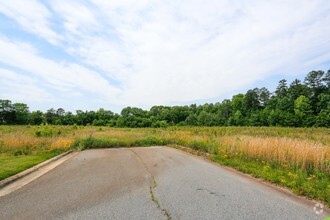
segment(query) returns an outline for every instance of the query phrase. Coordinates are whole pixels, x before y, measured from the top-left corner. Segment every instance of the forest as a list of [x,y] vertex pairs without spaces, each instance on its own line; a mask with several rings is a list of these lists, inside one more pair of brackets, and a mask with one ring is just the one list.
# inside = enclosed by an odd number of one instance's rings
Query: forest
[[59,125],[85,125],[120,127],[153,127],[182,126],[272,126],[295,127],[330,127],[330,70],[326,71],[319,70],[309,72],[303,81],[296,79],[289,84],[285,79],[280,80],[275,91],[271,92],[266,87],[250,89],[245,94],[241,93],[235,95],[230,99],[226,99],[221,102],[212,103],[208,103],[201,105],[194,104],[182,106],[154,106],[149,110],[133,107],[127,107],[123,109],[120,114],[101,108],[97,111],[86,111],[78,110],[74,113],[66,111],[62,108],[55,109],[51,108],[45,112],[39,111],[30,111],[28,105],[24,103],[13,103],[9,100],[0,100],[0,124],[5,125],[38,125],[42,124]]

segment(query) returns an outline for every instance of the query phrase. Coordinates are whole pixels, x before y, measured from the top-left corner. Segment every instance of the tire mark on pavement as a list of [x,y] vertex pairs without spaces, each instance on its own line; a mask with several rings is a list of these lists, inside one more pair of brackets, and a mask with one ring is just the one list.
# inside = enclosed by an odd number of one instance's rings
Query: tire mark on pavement
[[136,155],[143,165],[146,171],[150,176],[151,177],[150,190],[151,200],[155,203],[156,203],[158,209],[162,211],[162,213],[166,216],[168,220],[170,220],[172,219],[170,214],[166,208],[162,208],[157,197],[156,197],[154,192],[153,190],[157,187],[157,183],[153,175],[148,168],[148,167],[142,158],[137,152],[130,148],[131,151]]

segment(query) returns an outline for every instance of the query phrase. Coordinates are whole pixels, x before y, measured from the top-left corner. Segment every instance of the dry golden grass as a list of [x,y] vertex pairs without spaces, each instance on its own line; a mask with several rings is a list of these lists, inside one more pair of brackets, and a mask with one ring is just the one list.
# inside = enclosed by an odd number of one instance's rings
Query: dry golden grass
[[306,169],[313,169],[330,173],[330,147],[320,143],[307,140],[302,140],[283,137],[253,137],[243,135],[245,136],[230,136],[219,138],[218,141],[222,143],[220,148],[231,154],[242,153],[250,158],[267,160],[268,161],[274,162],[283,166],[291,165],[297,168]]
[[[117,140],[121,143],[128,142],[125,146],[129,146],[140,140],[150,136],[155,137],[163,143],[172,144],[177,144],[215,153],[221,153],[231,156],[239,154],[250,158],[264,160],[284,166],[293,166],[297,168],[318,170],[323,172],[330,173],[330,129],[302,128],[240,128],[229,127],[227,128],[178,128],[156,129],[150,128],[140,129],[96,127],[84,127],[76,128],[70,126],[0,126],[0,153],[11,153],[22,149],[26,150],[22,153],[33,154],[41,151],[66,150],[73,146],[76,140],[83,139],[89,137],[105,139]],[[41,132],[41,136],[36,135],[38,131]],[[51,135],[46,136],[50,131]],[[44,137],[42,131],[46,134]]]
[[50,150],[61,149],[69,149],[72,145],[74,140],[73,139],[63,138],[58,138],[57,140],[53,140],[50,146]]
[[[273,134],[269,136],[258,136],[245,134],[248,132],[242,132],[243,134],[236,133],[227,135],[228,134],[219,134],[212,129],[207,132],[204,131],[200,132],[185,130],[181,130],[163,135],[163,137],[167,138],[175,143],[193,147],[197,145],[204,146],[203,150],[217,152],[231,156],[239,154],[254,159],[259,159],[285,166],[292,166],[296,168],[300,168],[305,170],[310,169],[325,172],[330,174],[330,141],[328,133],[327,135],[328,129],[325,133],[319,132],[316,134],[308,134],[308,128],[303,136],[301,130],[298,136],[290,134],[286,137],[282,135],[280,136],[273,136]],[[273,128],[277,130],[282,128]],[[253,130],[257,128],[249,128]]]

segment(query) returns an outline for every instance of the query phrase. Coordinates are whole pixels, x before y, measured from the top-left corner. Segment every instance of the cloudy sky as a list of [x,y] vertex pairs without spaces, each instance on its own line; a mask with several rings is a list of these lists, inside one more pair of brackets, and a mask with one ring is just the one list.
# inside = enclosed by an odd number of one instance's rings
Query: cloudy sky
[[93,110],[103,107],[118,112],[122,107],[131,106],[146,108],[155,105],[177,105],[220,101],[233,95],[251,88],[264,86],[274,89],[281,78],[291,79],[298,78],[302,79],[311,70],[330,70],[330,1],[326,0],[255,1],[247,0],[166,0],[162,1],[134,0],[87,0],[83,1],[57,0],[40,1],[36,0],[5,0],[0,2],[0,99],[9,99],[15,102],[23,102],[28,104],[31,110],[55,108]]

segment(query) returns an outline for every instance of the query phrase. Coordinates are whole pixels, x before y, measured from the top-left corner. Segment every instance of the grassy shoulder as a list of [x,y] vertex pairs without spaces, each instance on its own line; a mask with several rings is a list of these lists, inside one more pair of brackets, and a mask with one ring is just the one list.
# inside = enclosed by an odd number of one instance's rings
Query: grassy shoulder
[[212,153],[178,145],[171,145],[171,147],[196,155],[201,156],[205,158],[221,165],[233,168],[241,172],[277,185],[290,190],[296,194],[320,201],[330,208],[330,174],[317,171],[312,171],[308,172],[302,169],[298,169],[288,166],[280,166],[275,163],[270,163],[266,161],[257,159],[252,159],[238,154],[230,156],[225,152]]
[[234,168],[244,173],[246,173],[258,178],[289,188],[293,192],[298,195],[302,195],[316,200],[323,201],[326,205],[330,207],[330,180],[329,175],[324,173],[315,171],[307,172],[301,169],[292,169],[289,167],[278,166],[277,164],[266,163],[265,161],[259,160],[254,160],[246,158],[244,159],[236,157],[230,157],[223,155],[211,155],[211,160],[222,165],[229,166]]
[[21,155],[17,156],[9,155],[0,155],[0,180],[2,180],[6,178],[16,174],[47,160],[59,154],[54,152],[53,152],[51,153],[46,153],[38,155]]

